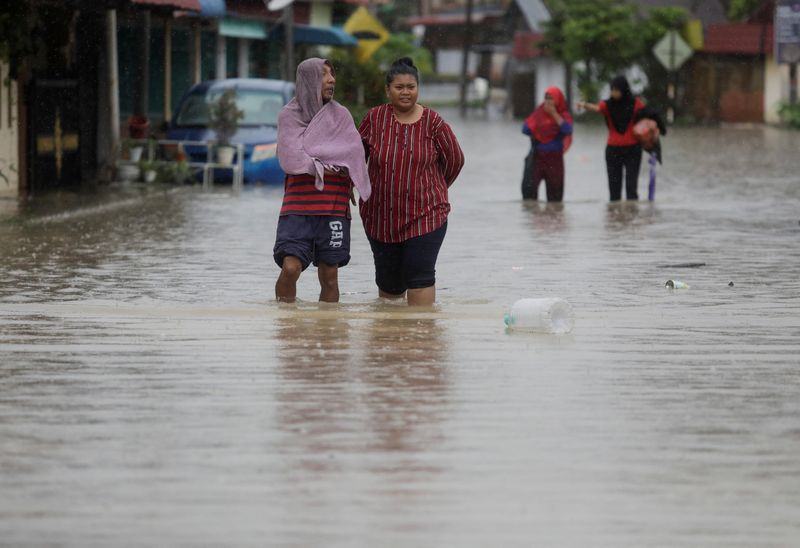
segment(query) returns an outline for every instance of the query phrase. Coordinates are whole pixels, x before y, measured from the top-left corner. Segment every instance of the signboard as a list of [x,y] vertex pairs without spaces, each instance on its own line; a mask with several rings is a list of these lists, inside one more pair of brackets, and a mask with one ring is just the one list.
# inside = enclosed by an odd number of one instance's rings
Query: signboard
[[671,30],[653,47],[653,52],[656,57],[668,71],[673,72],[679,68],[692,56],[693,52],[692,48],[680,35],[677,30]]
[[775,18],[775,45],[776,61],[779,63],[796,63],[800,62],[800,0],[781,0],[776,7]]
[[357,58],[360,63],[364,63],[389,39],[390,33],[385,27],[362,6],[357,9],[348,19],[343,28],[344,31],[354,36],[358,41],[358,45],[355,52]]

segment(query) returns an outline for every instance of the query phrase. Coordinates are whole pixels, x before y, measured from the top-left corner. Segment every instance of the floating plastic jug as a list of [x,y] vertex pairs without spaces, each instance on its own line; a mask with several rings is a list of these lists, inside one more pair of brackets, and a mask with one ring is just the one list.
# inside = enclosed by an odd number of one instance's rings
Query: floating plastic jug
[[676,280],[669,280],[665,283],[665,287],[671,289],[688,289],[689,285],[684,282]]
[[527,298],[516,301],[513,305],[509,313],[505,315],[505,324],[512,330],[560,334],[570,333],[574,324],[574,315],[571,306],[561,298]]

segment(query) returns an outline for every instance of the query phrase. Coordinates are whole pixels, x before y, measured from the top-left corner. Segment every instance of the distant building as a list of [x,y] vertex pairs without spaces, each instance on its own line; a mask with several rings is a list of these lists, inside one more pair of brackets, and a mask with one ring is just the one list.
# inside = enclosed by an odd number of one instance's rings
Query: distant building
[[516,117],[527,116],[537,104],[543,100],[545,89],[550,86],[556,86],[564,91],[569,100],[576,95],[568,88],[573,86],[569,81],[567,67],[540,47],[544,34],[544,25],[550,18],[550,14],[542,0],[516,0],[509,6],[506,16],[506,27],[513,40],[513,45],[506,72],[506,86],[512,115]]
[[779,104],[788,99],[789,81],[788,67],[775,63],[773,26],[775,10],[775,1],[764,1],[745,22],[728,22],[724,1],[716,0],[638,0],[637,4],[645,9],[669,6],[683,6],[701,26],[698,43],[691,44],[697,51],[679,72],[679,85],[682,91],[680,113],[702,122],[721,122],[780,123],[778,112]]
[[[127,117],[133,113],[148,118],[151,133],[157,131],[161,122],[169,120],[174,106],[191,85],[204,79],[244,76],[282,76],[285,35],[279,21],[281,12],[268,12],[262,0],[29,0],[26,13],[19,14],[22,23],[35,20],[40,49],[35,59],[22,59],[20,77],[0,85],[0,196],[32,194],[51,189],[76,189],[110,178],[110,172],[119,151],[120,138],[127,136]],[[294,5],[294,40],[297,58],[304,54],[303,48],[310,45],[355,45],[357,40],[332,24],[342,18],[362,0],[297,0]],[[9,68],[2,66],[3,76]]]
[[[472,15],[473,31],[467,67],[470,75],[484,77],[496,86],[506,88],[512,115],[525,117],[542,98],[545,88],[553,84],[564,90],[567,85],[566,68],[539,48],[544,29],[543,24],[551,18],[543,0],[476,1]],[[461,73],[464,37],[466,30],[466,0],[421,0],[421,14],[406,20],[410,27],[424,28],[423,45],[432,51],[434,58],[434,67],[437,73],[444,76],[455,76]]]

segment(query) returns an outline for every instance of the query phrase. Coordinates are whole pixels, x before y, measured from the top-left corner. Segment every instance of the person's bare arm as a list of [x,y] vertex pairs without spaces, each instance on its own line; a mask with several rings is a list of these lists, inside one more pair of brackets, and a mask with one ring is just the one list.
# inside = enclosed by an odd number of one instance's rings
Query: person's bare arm
[[588,111],[595,112],[600,112],[600,108],[598,104],[590,103],[582,101],[578,101],[576,104],[577,107]]

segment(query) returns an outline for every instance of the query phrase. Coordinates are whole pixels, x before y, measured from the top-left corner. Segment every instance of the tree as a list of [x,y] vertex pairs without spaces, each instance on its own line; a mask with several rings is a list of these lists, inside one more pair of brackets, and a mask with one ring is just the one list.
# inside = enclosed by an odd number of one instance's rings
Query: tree
[[615,71],[620,71],[642,56],[641,22],[637,20],[636,8],[624,0],[554,0],[548,4],[553,18],[546,25],[543,46],[551,51],[556,58],[568,64],[576,64],[578,87],[585,100],[593,101],[597,99],[601,83],[609,79]]
[[723,3],[726,9],[729,20],[739,21],[747,19],[757,8],[766,3],[767,0],[725,0]]
[[678,7],[664,7],[651,10],[647,19],[643,21],[641,34],[643,45],[643,56],[640,63],[648,78],[648,85],[645,91],[649,105],[663,111],[669,107],[670,100],[667,95],[667,88],[670,81],[670,74],[652,52],[653,47],[665,36],[668,31],[683,29],[689,18],[688,10]]

